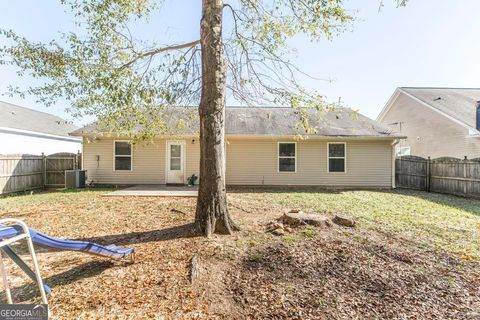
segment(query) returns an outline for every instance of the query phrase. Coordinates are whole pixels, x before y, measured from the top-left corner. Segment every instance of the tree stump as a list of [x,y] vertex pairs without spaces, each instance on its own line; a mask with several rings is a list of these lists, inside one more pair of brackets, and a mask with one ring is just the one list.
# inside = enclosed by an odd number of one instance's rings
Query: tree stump
[[310,225],[318,227],[327,227],[331,226],[330,220],[326,217],[322,215],[316,214],[307,214],[300,210],[296,212],[289,211],[284,213],[284,215],[278,219],[283,223],[292,226]]
[[355,221],[351,218],[345,215],[336,215],[333,219],[332,221],[336,224],[339,225],[353,228],[354,226],[355,228]]

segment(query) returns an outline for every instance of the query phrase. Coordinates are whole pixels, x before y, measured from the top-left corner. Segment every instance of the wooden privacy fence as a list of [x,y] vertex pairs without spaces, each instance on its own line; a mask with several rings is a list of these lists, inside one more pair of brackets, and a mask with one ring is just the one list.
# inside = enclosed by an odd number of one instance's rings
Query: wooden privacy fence
[[0,155],[0,194],[5,194],[15,192],[24,191],[48,187],[63,187],[65,184],[65,170],[81,169],[81,155],[69,153],[58,153],[49,156],[19,155]]
[[470,159],[463,159],[444,157],[435,159],[425,158],[414,156],[403,156],[396,159],[396,171],[395,178],[397,187],[422,190],[459,195],[473,197],[480,197],[480,158]]

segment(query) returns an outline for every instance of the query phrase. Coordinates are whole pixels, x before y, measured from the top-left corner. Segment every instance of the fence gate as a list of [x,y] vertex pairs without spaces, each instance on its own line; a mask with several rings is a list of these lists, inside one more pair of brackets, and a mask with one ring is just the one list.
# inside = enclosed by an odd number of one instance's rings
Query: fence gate
[[58,153],[49,156],[19,155],[0,155],[0,194],[4,194],[22,191],[26,191],[36,189],[47,187],[65,187],[65,170],[81,169],[81,154],[65,153]]
[[81,163],[79,154],[66,153],[57,153],[44,157],[44,169],[45,167],[44,175],[45,187],[65,187],[65,170],[72,170],[79,169]]
[[395,174],[396,186],[405,188],[423,190],[428,190],[428,178],[427,180],[428,172],[428,160],[420,157],[414,156],[403,156],[396,159],[396,168]]

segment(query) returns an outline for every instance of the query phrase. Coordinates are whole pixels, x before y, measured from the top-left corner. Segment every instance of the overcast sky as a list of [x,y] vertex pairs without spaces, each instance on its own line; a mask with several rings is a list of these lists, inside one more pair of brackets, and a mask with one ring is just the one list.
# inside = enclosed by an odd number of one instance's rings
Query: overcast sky
[[[339,36],[331,42],[312,43],[300,37],[291,42],[298,51],[297,65],[316,77],[334,79],[332,83],[302,78],[303,85],[326,95],[329,100],[341,100],[349,106],[372,118],[376,117],[397,86],[479,87],[480,21],[478,14],[480,7],[480,0],[411,0],[406,8],[396,8],[393,0],[385,0],[385,7],[379,12],[379,0],[352,0],[346,2],[349,8],[359,10],[357,14],[359,21],[355,23],[353,31]],[[68,31],[72,24],[72,17],[64,12],[64,8],[56,0],[19,0],[13,1],[1,0],[0,23],[2,28],[12,29],[32,40],[47,41],[57,37],[59,30]],[[197,39],[200,14],[200,0],[166,0],[162,13],[154,16],[155,26],[141,31],[142,38],[155,40],[161,43],[179,43]],[[49,109],[35,103],[35,97],[22,98],[3,96],[0,100],[56,114],[72,120],[64,111],[67,101]],[[0,92],[5,92],[7,85],[27,85],[31,80],[27,78],[19,78],[13,68],[0,66]],[[74,123],[82,124],[92,119],[78,120]],[[0,47],[4,44],[0,38]]]

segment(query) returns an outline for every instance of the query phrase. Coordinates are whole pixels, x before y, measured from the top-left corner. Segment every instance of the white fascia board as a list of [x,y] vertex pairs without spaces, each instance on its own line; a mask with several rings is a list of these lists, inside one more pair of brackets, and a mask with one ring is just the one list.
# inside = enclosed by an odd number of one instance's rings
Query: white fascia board
[[[340,139],[355,140],[385,140],[406,139],[406,136],[356,136],[354,135],[350,136],[346,135],[328,136],[306,135],[284,135],[262,134],[226,134],[225,139],[268,139],[277,140],[281,139],[294,140],[330,140],[334,139],[336,140]],[[123,137],[113,134],[99,134],[87,133],[83,135],[86,139],[90,138],[94,140],[109,139],[121,139],[128,140],[128,137]],[[191,138],[198,139],[199,135],[188,134],[183,135],[160,135],[155,138],[160,139],[186,139]]]
[[397,88],[396,89],[381,111],[376,120],[377,122],[381,122],[383,119],[385,115],[390,109],[400,94],[400,90],[401,89]]
[[385,140],[404,139],[407,137],[402,137],[394,136],[396,137],[386,136],[349,136],[343,135],[333,136],[319,136],[299,135],[301,136],[295,135],[226,135],[226,138],[233,139],[240,139],[244,138],[253,139],[263,139],[268,138],[274,140],[282,139],[303,140],[337,140],[341,139],[350,140]]

